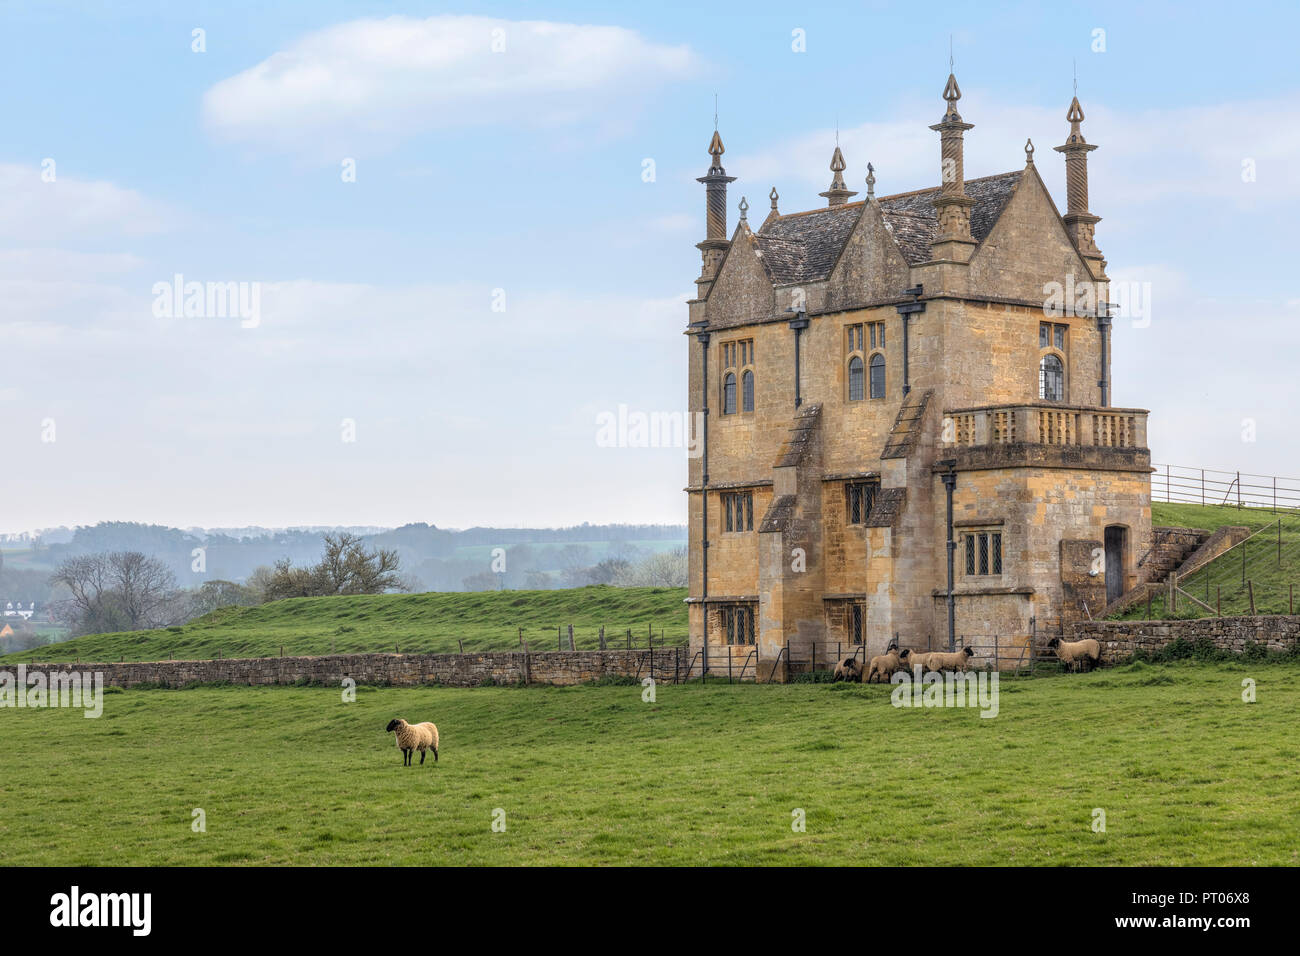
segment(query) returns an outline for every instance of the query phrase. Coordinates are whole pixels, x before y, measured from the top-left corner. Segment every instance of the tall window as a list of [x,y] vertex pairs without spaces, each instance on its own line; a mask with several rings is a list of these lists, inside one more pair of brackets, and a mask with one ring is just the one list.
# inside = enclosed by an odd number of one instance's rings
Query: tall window
[[879,486],[877,482],[867,481],[859,481],[845,483],[846,509],[846,519],[848,524],[864,524],[869,516],[876,492]]
[[[723,399],[723,414],[734,414],[738,411],[750,412],[754,411],[754,344],[752,339],[724,342],[720,347],[720,357],[722,365]],[[738,396],[737,389],[738,382],[740,387]]]
[[1064,401],[1064,367],[1062,361],[1057,355],[1050,353],[1042,357],[1040,364],[1040,398],[1047,401],[1060,402]]
[[857,645],[864,643],[865,625],[865,606],[860,603],[854,603],[849,606],[847,625],[851,643]]
[[1040,367],[1040,381],[1039,396],[1041,400],[1060,402],[1065,400],[1064,367],[1067,353],[1068,325],[1042,322],[1039,329]]
[[964,538],[965,552],[965,575],[972,576],[1000,575],[1002,571],[1002,533],[995,531],[980,531],[966,534]]
[[872,355],[870,362],[870,398],[875,399],[885,397],[885,360],[883,354],[878,352]]
[[755,644],[754,609],[752,604],[721,605],[720,612],[720,621],[725,643],[729,645],[750,645]]
[[752,492],[735,492],[721,494],[724,521],[723,528],[727,532],[753,531],[753,497]]
[[[884,355],[875,355],[868,359],[868,354],[885,348],[885,322],[870,322],[846,326],[846,354],[848,377],[848,401],[860,401],[869,394],[871,398],[884,398]],[[867,392],[867,371],[870,367],[870,392]],[[877,373],[876,366],[878,361],[880,367]],[[877,392],[877,375],[879,388]]]

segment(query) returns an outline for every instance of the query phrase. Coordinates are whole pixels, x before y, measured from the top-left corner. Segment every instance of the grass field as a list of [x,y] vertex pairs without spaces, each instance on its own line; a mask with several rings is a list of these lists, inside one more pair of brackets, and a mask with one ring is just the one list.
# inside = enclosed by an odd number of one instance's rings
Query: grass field
[[[1154,525],[1191,527],[1212,530],[1225,525],[1245,526],[1258,534],[1182,580],[1182,588],[1210,606],[1219,608],[1225,616],[1251,614],[1250,593],[1253,588],[1255,612],[1261,614],[1287,614],[1300,605],[1295,602],[1300,596],[1300,516],[1293,512],[1273,513],[1263,509],[1152,503],[1152,513]],[[1149,610],[1145,600],[1116,615],[1115,619],[1176,618],[1184,619],[1213,616],[1211,612],[1184,598],[1172,614],[1166,611],[1164,594],[1153,594]]]
[[393,651],[396,646],[404,652],[455,652],[461,639],[466,651],[518,649],[519,629],[534,650],[556,650],[556,627],[560,625],[567,648],[567,625],[573,624],[578,648],[597,648],[599,626],[606,626],[609,641],[626,641],[625,631],[630,628],[637,646],[645,647],[651,626],[657,642],[684,643],[687,636],[686,588],[619,588],[596,586],[552,591],[503,591],[288,599],[254,607],[221,609],[180,627],[150,631],[89,635],[56,645],[0,657],[0,662],[40,661],[128,661],[227,657],[256,657],[286,655]]
[[[1002,680],[999,716],[985,720],[976,710],[891,708],[888,687],[814,684],[660,686],[656,703],[643,703],[641,687],[360,689],[355,703],[343,703],[338,689],[249,687],[114,692],[97,721],[70,710],[0,710],[0,864],[948,864],[1083,865],[1300,864],[1300,788],[1295,714],[1300,710],[1300,662],[1128,665],[1091,674]],[[406,769],[384,724],[394,715],[438,722],[444,743],[441,762]],[[1258,703],[1241,702],[1241,681],[1257,679]],[[195,807],[206,812],[206,833],[190,829]],[[1091,830],[1095,807],[1106,812],[1106,833]],[[796,808],[806,812],[806,832],[791,831]],[[506,832],[491,829],[496,809],[505,811]]]

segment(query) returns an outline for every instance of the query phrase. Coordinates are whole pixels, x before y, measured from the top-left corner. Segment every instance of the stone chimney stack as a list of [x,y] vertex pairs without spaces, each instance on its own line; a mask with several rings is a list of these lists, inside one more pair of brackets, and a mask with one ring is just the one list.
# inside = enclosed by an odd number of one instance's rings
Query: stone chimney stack
[[939,238],[932,243],[934,259],[950,259],[963,262],[968,261],[974,245],[970,229],[970,209],[976,202],[967,196],[964,187],[963,133],[974,126],[963,121],[955,105],[962,95],[954,75],[950,73],[943,95],[947,105],[943,120],[929,128],[941,133],[941,188],[939,197],[934,202],[939,225]]
[[833,178],[830,188],[818,195],[826,198],[829,206],[845,204],[847,200],[853,196],[857,195],[856,191],[847,189],[842,173],[846,167],[845,161],[840,148],[837,143],[829,168],[833,171]]
[[1066,117],[1072,126],[1066,144],[1053,148],[1065,156],[1067,184],[1067,213],[1063,218],[1068,231],[1080,253],[1093,269],[1095,278],[1104,278],[1105,259],[1095,244],[1095,225],[1101,219],[1089,212],[1087,154],[1098,147],[1086,142],[1080,128],[1084,115],[1076,95],[1072,100]]
[[707,226],[706,239],[696,245],[702,254],[702,269],[700,278],[696,279],[701,299],[705,296],[729,245],[727,234],[727,184],[734,181],[736,177],[728,177],[720,159],[725,150],[716,128],[708,149],[711,156],[711,164],[707,175],[696,180],[706,185]]

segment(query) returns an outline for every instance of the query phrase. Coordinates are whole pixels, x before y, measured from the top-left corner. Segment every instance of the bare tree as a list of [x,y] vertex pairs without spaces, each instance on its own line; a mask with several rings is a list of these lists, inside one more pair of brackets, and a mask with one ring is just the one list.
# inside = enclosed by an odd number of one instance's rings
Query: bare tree
[[649,587],[683,587],[687,585],[688,563],[685,548],[650,555],[635,564],[616,573],[612,582],[617,586],[628,587],[636,586]]
[[311,568],[294,567],[288,558],[277,562],[266,585],[267,600],[295,597],[353,594],[376,594],[391,590],[403,590],[406,586],[400,576],[400,560],[395,549],[367,550],[361,537],[347,533],[325,534],[325,549],[320,561]]
[[62,561],[51,577],[51,584],[66,586],[70,596],[57,611],[77,633],[86,633],[151,628],[173,623],[184,617],[184,610],[179,601],[175,577],[163,562],[138,552],[105,552],[74,557]]

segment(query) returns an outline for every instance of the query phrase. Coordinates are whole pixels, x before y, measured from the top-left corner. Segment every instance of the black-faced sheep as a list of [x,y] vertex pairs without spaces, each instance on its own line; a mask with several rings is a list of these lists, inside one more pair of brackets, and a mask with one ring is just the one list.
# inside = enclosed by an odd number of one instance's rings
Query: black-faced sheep
[[924,669],[931,671],[966,671],[975,652],[969,647],[965,647],[961,651],[953,652],[934,652],[927,655],[927,659]]
[[909,671],[919,667],[921,673],[925,673],[928,667],[928,663],[934,652],[910,652],[905,652],[906,656],[904,663]]
[[421,754],[420,765],[424,763],[427,750],[431,750],[436,763],[438,758],[439,735],[436,725],[431,722],[426,722],[413,726],[403,719],[395,718],[387,725],[386,732],[395,732],[397,746],[403,753],[404,766],[410,766],[414,751],[419,750]]
[[1048,647],[1054,649],[1059,660],[1070,670],[1083,669],[1085,665],[1090,669],[1099,666],[1100,656],[1100,646],[1098,641],[1094,639],[1087,639],[1075,642],[1063,642],[1058,638],[1053,637],[1048,643]]
[[845,659],[837,664],[834,670],[833,682],[837,682],[842,680],[850,682],[860,682],[862,678],[861,665],[854,656]]
[[905,651],[900,652],[897,645],[891,644],[888,649],[886,654],[873,657],[870,662],[867,674],[863,681],[870,683],[873,678],[879,678],[879,682],[885,682],[901,667],[909,652]]

